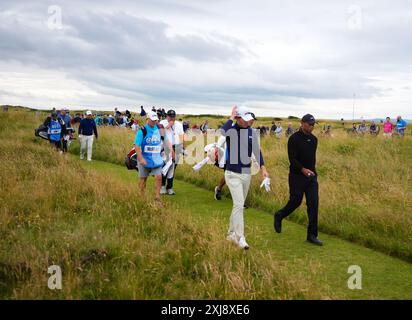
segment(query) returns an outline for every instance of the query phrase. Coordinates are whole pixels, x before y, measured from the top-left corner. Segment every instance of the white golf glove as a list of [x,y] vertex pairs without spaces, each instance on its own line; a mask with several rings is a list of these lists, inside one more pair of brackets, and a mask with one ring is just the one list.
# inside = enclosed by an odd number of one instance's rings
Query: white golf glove
[[265,178],[262,183],[261,182],[260,188],[265,187],[266,192],[269,192],[270,190],[270,178]]

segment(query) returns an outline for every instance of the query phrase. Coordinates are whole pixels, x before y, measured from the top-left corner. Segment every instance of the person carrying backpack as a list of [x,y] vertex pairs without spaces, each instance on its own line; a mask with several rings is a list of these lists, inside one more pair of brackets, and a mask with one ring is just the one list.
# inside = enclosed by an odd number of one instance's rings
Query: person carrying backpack
[[162,169],[164,162],[161,154],[162,150],[162,141],[164,141],[166,147],[171,150],[174,158],[174,152],[172,147],[166,136],[164,135],[164,131],[162,127],[158,125],[159,118],[156,112],[150,111],[147,115],[147,123],[137,132],[134,143],[137,156],[140,182],[140,190],[144,192],[146,191],[146,184],[149,174],[155,177],[154,191],[155,195],[155,200],[160,202],[160,191],[162,183]]
[[53,112],[50,117],[47,118],[44,124],[47,128],[48,139],[49,139],[51,145],[53,146],[62,153],[63,153],[62,146],[62,138],[66,133],[66,126],[64,122],[61,118],[59,118],[57,113]]

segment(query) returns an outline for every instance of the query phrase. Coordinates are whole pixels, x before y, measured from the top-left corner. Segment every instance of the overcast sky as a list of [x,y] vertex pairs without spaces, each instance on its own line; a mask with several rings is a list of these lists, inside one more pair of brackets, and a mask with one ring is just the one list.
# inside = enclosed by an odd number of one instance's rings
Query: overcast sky
[[232,105],[249,105],[258,116],[301,116],[309,111],[319,118],[352,118],[355,93],[355,118],[369,118],[401,115],[405,118],[412,118],[412,2],[407,0],[375,1],[316,0],[276,1],[211,0],[91,1],[16,1],[0,0],[0,104],[22,105],[40,108],[67,106],[111,110],[115,107],[137,110],[141,105],[171,107],[180,113],[208,113],[229,114]]

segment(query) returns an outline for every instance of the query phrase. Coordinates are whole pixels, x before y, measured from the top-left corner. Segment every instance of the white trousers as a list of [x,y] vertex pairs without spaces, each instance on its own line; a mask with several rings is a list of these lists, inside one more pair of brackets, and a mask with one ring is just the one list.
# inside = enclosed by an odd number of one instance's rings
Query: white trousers
[[244,209],[244,204],[249,190],[251,179],[251,174],[242,174],[236,173],[229,171],[225,171],[225,180],[231,194],[233,202],[233,207],[230,219],[230,223],[228,233],[234,233],[238,239],[244,236],[244,219],[243,215]]
[[94,136],[92,135],[88,136],[82,135],[81,139],[80,140],[81,145],[80,152],[80,159],[82,159],[84,158],[84,154],[86,149],[86,144],[87,146],[87,160],[91,160],[92,158],[92,154],[93,140]]

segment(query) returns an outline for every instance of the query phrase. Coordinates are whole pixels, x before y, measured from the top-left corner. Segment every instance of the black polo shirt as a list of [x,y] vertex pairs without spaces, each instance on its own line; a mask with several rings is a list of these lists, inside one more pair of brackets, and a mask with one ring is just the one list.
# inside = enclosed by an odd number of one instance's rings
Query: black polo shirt
[[316,137],[312,134],[307,135],[300,129],[291,136],[288,141],[288,153],[290,164],[290,173],[302,174],[301,170],[304,168],[309,169],[316,173],[316,153],[318,141]]

